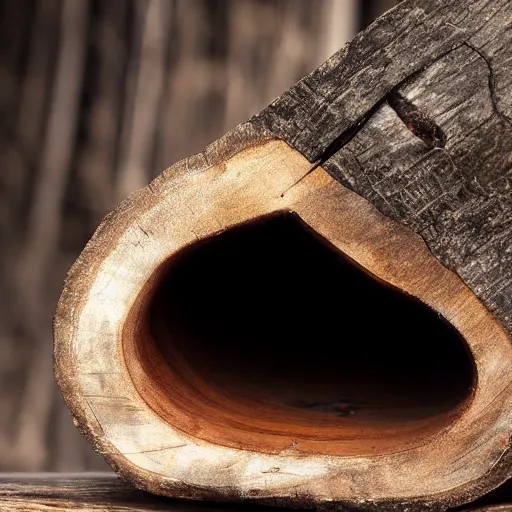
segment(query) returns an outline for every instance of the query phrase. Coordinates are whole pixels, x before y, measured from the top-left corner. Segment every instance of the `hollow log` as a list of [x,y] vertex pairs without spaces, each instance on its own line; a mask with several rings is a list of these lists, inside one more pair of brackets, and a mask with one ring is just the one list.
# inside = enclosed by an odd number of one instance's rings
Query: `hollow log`
[[196,155],[174,165],[107,215],[69,273],[54,320],[56,376],[77,426],[120,475],[140,489],[172,497],[325,508],[344,506],[369,510],[441,510],[466,503],[498,486],[510,476],[512,324],[512,197],[510,189],[512,143],[511,42],[512,1],[406,0],[380,18],[333,57],[254,117]]

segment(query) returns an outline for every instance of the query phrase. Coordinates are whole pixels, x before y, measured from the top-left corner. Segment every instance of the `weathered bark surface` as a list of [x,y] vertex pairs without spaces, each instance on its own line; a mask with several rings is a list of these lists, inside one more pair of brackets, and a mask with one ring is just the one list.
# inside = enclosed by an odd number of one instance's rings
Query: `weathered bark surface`
[[[394,88],[441,57],[473,39],[480,44],[496,41],[507,42],[498,36],[507,27],[511,4],[506,0],[490,1],[484,0],[456,0],[449,2],[438,0],[428,0],[421,2],[406,0],[380,18],[316,70],[296,84],[258,115],[257,119],[303,154],[312,162],[320,159],[336,138],[359,123]],[[507,51],[500,44],[497,49]]]
[[[441,127],[447,138],[446,147],[430,149],[408,129],[388,105],[383,105],[348,145],[326,162],[325,167],[340,181],[368,199],[386,215],[403,223],[421,235],[433,253],[448,267],[455,270],[512,333],[512,251],[512,197],[509,184],[512,159],[512,127],[509,120],[498,108],[499,102],[493,89],[497,86],[486,61],[474,49],[465,45],[437,62],[401,89],[402,93],[426,113]],[[500,86],[500,90],[510,89],[510,73]]]
[[[512,333],[512,197],[510,190],[512,155],[512,31],[512,3],[508,1],[412,1],[406,0],[375,23],[320,68],[290,89],[255,119],[297,149],[311,161],[322,160],[324,168],[341,183],[367,199],[384,214],[404,224],[422,236],[430,249],[444,264],[457,273]],[[446,138],[438,147],[415,135],[422,128],[411,119],[409,129],[385,100],[392,89],[407,97]]]

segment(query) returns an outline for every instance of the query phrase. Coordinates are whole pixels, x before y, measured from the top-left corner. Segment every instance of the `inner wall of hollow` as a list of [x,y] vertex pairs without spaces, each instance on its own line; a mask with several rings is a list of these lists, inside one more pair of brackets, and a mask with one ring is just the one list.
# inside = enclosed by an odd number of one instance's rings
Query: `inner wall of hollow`
[[[125,355],[133,379],[143,399],[163,418],[171,425],[190,434],[221,445],[266,452],[277,453],[292,446],[303,452],[339,455],[360,455],[392,452],[421,444],[433,435],[455,421],[469,404],[476,377],[473,361],[469,359],[466,345],[460,336],[457,342],[464,347],[468,365],[472,372],[464,393],[451,403],[438,405],[434,402],[425,407],[410,403],[390,414],[338,395],[322,390],[322,399],[303,395],[290,401],[283,400],[283,393],[277,400],[270,395],[262,396],[262,389],[247,391],[239,375],[226,385],[208,373],[208,358],[201,360],[201,345],[191,345],[186,333],[175,329],[171,337],[182,342],[168,345],[167,350],[161,339],[169,338],[169,314],[164,311],[154,314],[166,302],[154,300],[181,255],[175,255],[172,260],[161,267],[141,294],[130,315],[132,337],[124,336]],[[340,259],[340,252],[293,217],[295,224],[318,244]],[[270,216],[266,220],[284,218],[283,214]],[[439,400],[447,399],[441,385]],[[325,359],[332,373],[333,368],[330,359]],[[239,355],[232,363],[243,362]],[[229,360],[229,351],[224,356],[224,363]],[[171,320],[170,325],[181,325]],[[357,371],[351,378],[357,380]],[[148,312],[152,308],[153,318]]]

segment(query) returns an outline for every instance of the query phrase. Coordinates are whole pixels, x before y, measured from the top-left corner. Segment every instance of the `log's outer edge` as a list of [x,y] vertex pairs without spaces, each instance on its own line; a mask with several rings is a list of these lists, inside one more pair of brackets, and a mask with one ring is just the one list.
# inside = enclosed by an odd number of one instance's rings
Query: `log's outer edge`
[[[93,279],[101,259],[97,255],[104,255],[104,249],[96,240],[114,224],[119,231],[131,221],[130,211],[134,203],[143,208],[148,196],[152,198],[166,194],[169,180],[191,173],[200,173],[213,166],[220,164],[226,159],[246,148],[256,146],[274,138],[272,134],[265,129],[247,122],[239,125],[199,153],[185,158],[164,171],[144,188],[136,191],[120,203],[117,207],[104,217],[93,235],[67,274],[53,320],[54,352],[54,374],[64,400],[70,411],[74,424],[88,441],[96,452],[103,456],[119,477],[133,485],[138,489],[158,495],[163,494],[156,474],[140,469],[135,469],[114,446],[106,440],[100,427],[87,421],[88,412],[80,391],[77,387],[75,374],[64,363],[73,358],[69,351],[70,343],[65,346],[57,341],[70,337],[66,330],[67,325],[74,320],[76,304],[80,302],[74,291],[75,283]],[[175,496],[187,499],[197,499],[226,501],[225,495],[210,489],[202,489],[182,483],[177,486]],[[91,261],[96,261],[96,268],[89,265]],[[73,310],[69,311],[69,304],[73,304]]]

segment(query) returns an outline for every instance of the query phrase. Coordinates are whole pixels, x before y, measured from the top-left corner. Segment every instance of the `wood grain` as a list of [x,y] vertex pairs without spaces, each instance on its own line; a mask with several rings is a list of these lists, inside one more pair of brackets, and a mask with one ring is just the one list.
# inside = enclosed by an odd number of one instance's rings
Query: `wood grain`
[[[203,502],[192,502],[167,498],[146,493],[135,489],[112,474],[105,472],[90,473],[4,473],[0,475],[0,509],[6,512],[47,512],[51,510],[62,512],[71,512],[75,511],[94,512],[100,511],[109,512],[232,512],[270,512],[277,509],[271,507]],[[512,504],[493,498],[491,493],[488,503],[466,507],[461,507],[457,510],[469,512],[509,512],[512,508]],[[292,509],[278,509],[284,512]]]
[[[0,476],[0,509],[4,512],[46,512],[52,510],[61,512],[76,511],[133,512],[227,512],[237,510],[233,505],[223,504],[188,502],[160,497],[136,490],[110,473],[81,473],[73,474],[51,473],[5,473]],[[251,512],[258,510],[272,510],[266,507],[244,507],[244,511]]]

